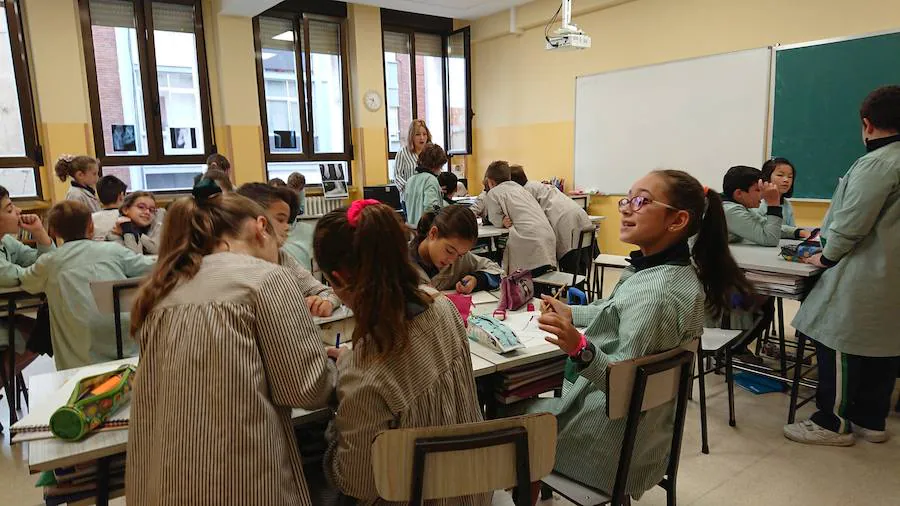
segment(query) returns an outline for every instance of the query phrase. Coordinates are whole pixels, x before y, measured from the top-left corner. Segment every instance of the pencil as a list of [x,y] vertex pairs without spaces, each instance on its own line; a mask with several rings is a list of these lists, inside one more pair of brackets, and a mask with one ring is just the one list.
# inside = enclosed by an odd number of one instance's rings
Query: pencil
[[[552,306],[543,301],[541,303],[541,310],[542,314],[543,312],[552,311]],[[560,295],[561,295],[565,288],[565,286],[563,286],[556,292],[552,298],[557,299],[559,299]]]

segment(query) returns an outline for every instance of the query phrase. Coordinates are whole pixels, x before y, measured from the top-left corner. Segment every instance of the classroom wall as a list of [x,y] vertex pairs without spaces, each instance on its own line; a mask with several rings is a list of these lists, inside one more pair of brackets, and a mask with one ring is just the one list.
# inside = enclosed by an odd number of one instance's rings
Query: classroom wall
[[[70,185],[52,177],[53,163],[61,154],[94,154],[93,136],[77,0],[21,0],[25,19],[26,41],[34,86],[38,125],[46,163],[41,172],[44,202],[22,203],[24,208],[37,208],[63,199]],[[219,15],[221,0],[203,0],[202,5],[214,127],[218,150],[232,160],[237,184],[266,180],[251,18]],[[347,30],[352,136],[354,159],[351,163],[354,185],[350,190],[350,199],[361,198],[363,184],[383,184],[387,182],[387,152],[386,119],[383,108],[373,113],[362,106],[363,95],[370,88],[384,94],[380,13],[379,8],[354,4],[349,6]]]
[[[580,52],[552,52],[544,51],[543,28],[559,5],[557,0],[538,0],[518,8],[517,15],[521,35],[509,34],[508,11],[472,22],[474,137],[474,152],[469,161],[469,175],[480,181],[490,160],[505,159],[522,163],[532,179],[560,176],[572,188],[574,144],[574,97],[576,76],[750,48],[860,34],[900,28],[900,11],[895,0],[792,0],[788,2],[777,0],[578,0],[574,6],[574,22],[592,37],[593,48]],[[619,220],[614,197],[593,196],[590,213],[609,217],[601,227],[600,246],[604,252],[623,254],[633,248],[618,241]],[[822,202],[799,202],[794,205],[800,225],[819,225],[828,205]],[[652,148],[653,139],[647,139],[648,149]]]

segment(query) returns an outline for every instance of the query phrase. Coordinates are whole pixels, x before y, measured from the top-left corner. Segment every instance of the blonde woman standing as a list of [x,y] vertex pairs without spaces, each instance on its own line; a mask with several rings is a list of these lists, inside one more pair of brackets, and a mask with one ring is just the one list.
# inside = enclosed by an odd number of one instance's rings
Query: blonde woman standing
[[432,136],[424,121],[425,120],[415,119],[411,121],[408,133],[406,145],[397,152],[395,160],[395,169],[394,182],[401,194],[401,201],[403,200],[406,184],[409,178],[414,175],[418,162],[418,157],[427,145],[432,143]]

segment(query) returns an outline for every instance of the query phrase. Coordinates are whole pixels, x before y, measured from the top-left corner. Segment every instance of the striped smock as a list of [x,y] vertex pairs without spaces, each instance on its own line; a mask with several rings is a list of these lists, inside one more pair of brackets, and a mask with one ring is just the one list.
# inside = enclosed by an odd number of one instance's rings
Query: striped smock
[[290,407],[317,409],[325,406],[335,383],[335,370],[322,345],[317,327],[312,321],[295,277],[282,267],[245,255],[218,253],[205,257],[196,277],[178,286],[155,307],[137,334],[141,358],[134,385],[127,457],[126,491],[128,505],[311,505],[290,418]]

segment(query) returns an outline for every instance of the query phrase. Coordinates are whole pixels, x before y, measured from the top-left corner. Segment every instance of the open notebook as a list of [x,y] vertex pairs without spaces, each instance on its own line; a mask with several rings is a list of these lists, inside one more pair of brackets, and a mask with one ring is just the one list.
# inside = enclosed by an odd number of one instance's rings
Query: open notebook
[[[10,428],[10,432],[14,442],[54,438],[49,428],[49,422],[52,415],[58,408],[66,404],[78,382],[83,378],[112,371],[125,363],[137,364],[138,359],[135,357],[130,359],[81,368],[66,381],[64,385],[43,398],[40,403],[35,403],[29,413]],[[130,418],[130,402],[110,417],[100,430],[106,430],[127,429]]]

